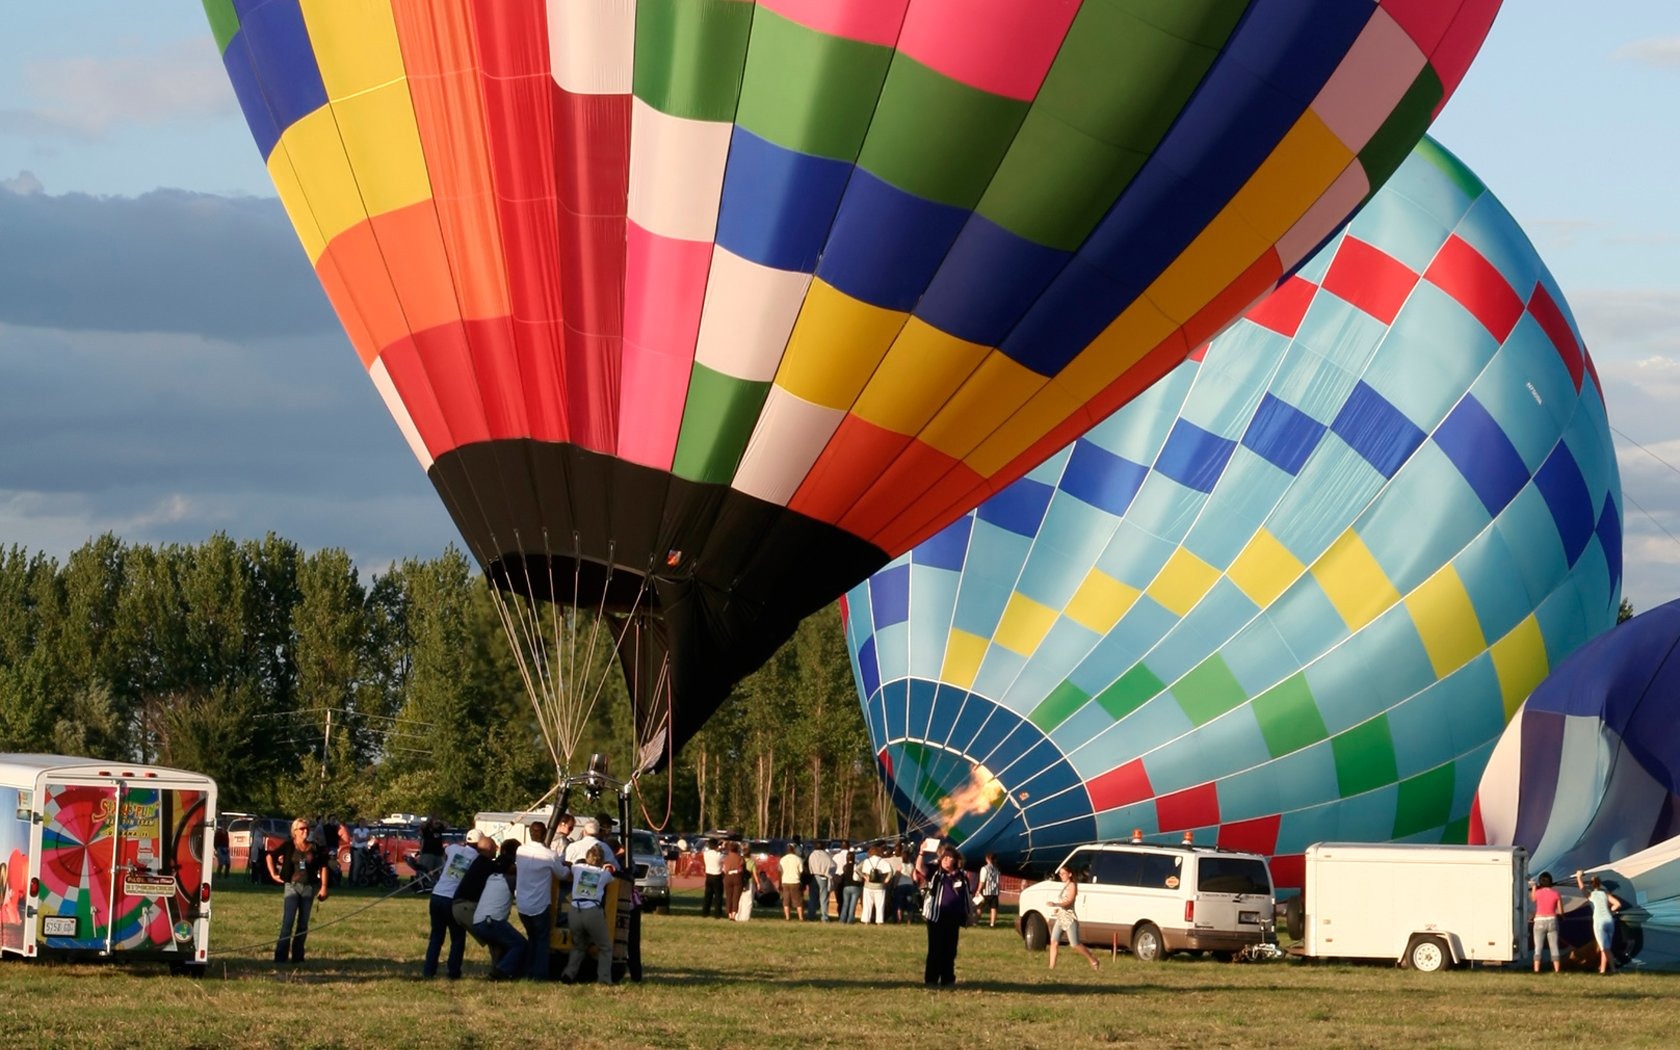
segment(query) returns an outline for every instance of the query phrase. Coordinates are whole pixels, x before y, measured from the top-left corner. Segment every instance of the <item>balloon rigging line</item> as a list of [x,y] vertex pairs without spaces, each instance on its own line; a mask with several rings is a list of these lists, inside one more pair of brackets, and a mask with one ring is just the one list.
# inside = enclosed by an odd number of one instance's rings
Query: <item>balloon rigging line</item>
[[[1673,473],[1680,475],[1680,469],[1615,426],[1611,425],[1608,429]],[[1654,515],[1629,493],[1624,485],[1622,494],[1625,500],[1636,508],[1660,531],[1679,547],[1680,539],[1657,519]]]

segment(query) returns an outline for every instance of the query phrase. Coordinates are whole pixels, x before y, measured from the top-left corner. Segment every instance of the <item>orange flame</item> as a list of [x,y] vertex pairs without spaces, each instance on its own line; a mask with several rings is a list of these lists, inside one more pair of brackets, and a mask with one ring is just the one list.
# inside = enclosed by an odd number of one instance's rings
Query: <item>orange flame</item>
[[945,837],[963,817],[984,813],[1000,805],[1007,792],[996,776],[983,766],[976,765],[967,784],[939,801],[938,807],[942,817],[940,836]]

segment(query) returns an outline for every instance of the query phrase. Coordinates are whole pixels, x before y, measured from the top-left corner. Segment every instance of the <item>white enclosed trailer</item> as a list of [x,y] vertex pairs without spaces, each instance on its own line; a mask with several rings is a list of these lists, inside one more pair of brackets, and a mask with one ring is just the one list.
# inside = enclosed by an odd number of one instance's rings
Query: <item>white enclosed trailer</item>
[[1521,847],[1450,846],[1446,845],[1319,843],[1306,849],[1303,895],[1285,909],[1287,927],[1299,942],[1294,951],[1312,958],[1388,959],[1426,972],[1466,962],[1509,962],[1527,955],[1527,854]]
[[54,755],[0,753],[0,953],[29,957],[60,955],[159,959],[189,972],[201,971],[207,962],[216,795],[215,781],[201,774],[163,767]]

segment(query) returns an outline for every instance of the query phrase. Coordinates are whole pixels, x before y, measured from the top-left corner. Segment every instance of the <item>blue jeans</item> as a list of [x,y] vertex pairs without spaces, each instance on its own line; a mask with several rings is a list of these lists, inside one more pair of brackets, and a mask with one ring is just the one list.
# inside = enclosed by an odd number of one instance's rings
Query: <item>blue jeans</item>
[[842,898],[840,922],[846,925],[855,921],[854,917],[857,911],[861,895],[862,886],[848,882],[842,889]]
[[526,958],[525,975],[533,980],[542,981],[548,978],[551,949],[552,914],[548,909],[534,915],[519,912],[519,917],[527,937],[529,953]]
[[428,978],[436,975],[441,951],[446,932],[450,941],[446,972],[449,978],[454,979],[461,976],[465,945],[465,928],[452,919],[452,900],[434,894],[429,897],[430,935],[422,974]]
[[807,918],[819,918],[824,922],[829,921],[828,912],[828,902],[830,890],[830,875],[813,875],[811,885],[809,889],[807,905]]
[[314,883],[290,882],[283,887],[283,903],[282,918],[274,955],[275,963],[286,963],[289,944],[290,961],[297,963],[304,961],[306,936],[308,931],[309,919],[317,888]]
[[474,924],[471,929],[477,937],[501,952],[501,958],[494,968],[505,976],[516,977],[521,973],[526,950],[526,939],[505,919],[488,918]]

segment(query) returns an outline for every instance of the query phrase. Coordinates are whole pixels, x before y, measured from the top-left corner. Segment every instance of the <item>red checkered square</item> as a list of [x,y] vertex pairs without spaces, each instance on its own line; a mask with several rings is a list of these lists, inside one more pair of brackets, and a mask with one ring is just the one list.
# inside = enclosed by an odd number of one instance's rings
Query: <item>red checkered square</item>
[[1496,267],[1464,240],[1454,235],[1447,240],[1423,275],[1467,310],[1502,344],[1523,315],[1524,306],[1521,299]]
[[1275,849],[1281,823],[1281,815],[1274,815],[1222,825],[1219,829],[1217,843],[1220,848],[1270,855]]
[[1584,351],[1562,311],[1543,285],[1537,283],[1527,305],[1528,312],[1535,318],[1554,346],[1570,374],[1576,390],[1580,390],[1584,368]]
[[1158,825],[1161,831],[1166,832],[1215,825],[1219,823],[1219,807],[1216,786],[1210,782],[1157,798],[1156,804]]
[[1391,324],[1418,281],[1418,275],[1403,263],[1373,246],[1348,235],[1337,250],[1323,283],[1324,288],[1387,325]]
[[1289,338],[1293,338],[1318,289],[1316,285],[1295,275],[1285,281],[1277,290],[1250,309],[1246,316],[1247,320]]
[[1102,774],[1088,782],[1087,788],[1095,811],[1102,811],[1142,801],[1151,797],[1154,792],[1140,758]]

